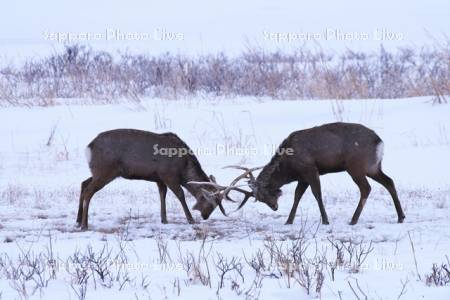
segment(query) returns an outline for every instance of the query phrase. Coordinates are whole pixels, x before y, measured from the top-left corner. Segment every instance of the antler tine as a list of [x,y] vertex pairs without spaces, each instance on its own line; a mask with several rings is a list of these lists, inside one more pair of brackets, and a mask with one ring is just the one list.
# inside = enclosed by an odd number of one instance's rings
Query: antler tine
[[[241,193],[245,195],[243,200],[240,204],[236,210],[238,210],[243,207],[250,197],[254,196],[253,192],[245,190],[236,185],[239,181],[245,178],[250,178],[250,181],[253,182],[256,180],[252,173],[254,171],[263,168],[261,167],[249,168],[236,165],[231,165],[223,168],[231,168],[238,169],[246,171],[237,177],[231,182],[229,186],[223,186],[218,184],[214,182],[189,181],[188,184],[200,186],[207,186],[212,187],[217,190],[211,194],[218,195],[221,200],[225,199],[232,202],[237,202],[229,197],[229,193],[234,190]],[[226,215],[226,214],[222,205],[219,200],[218,206],[220,210]]]
[[228,165],[224,167],[223,168],[223,169],[230,168],[238,169],[247,171],[248,169],[249,171],[249,168],[237,165]]
[[225,210],[221,202],[219,202],[218,205],[220,210],[224,216],[228,217],[228,215]]
[[248,178],[246,177],[249,176],[251,181],[254,181],[255,179],[255,178],[252,173],[252,172],[263,168],[264,167],[259,167],[249,168],[237,165],[229,165],[222,168],[232,168],[242,170],[246,171],[245,172],[232,181],[231,185],[235,184],[236,183],[240,180],[244,178]]
[[[229,187],[220,185],[216,183],[212,182],[211,182],[190,181],[189,180],[188,184],[200,186],[208,186],[212,187],[216,189],[217,190],[211,194],[215,195],[219,195],[221,198],[235,203],[236,201],[232,199],[228,196],[228,191],[226,195],[225,193]],[[244,191],[242,192],[247,192],[242,189],[238,188],[240,187],[233,186],[234,189]],[[223,210],[223,207],[220,209]]]
[[249,172],[246,172],[242,174],[235,178],[230,184],[230,185],[234,185],[240,181],[242,179],[248,178],[249,173],[250,174]]
[[248,200],[252,195],[245,195],[244,199],[235,211],[236,211],[242,208]]
[[252,172],[259,169],[264,168],[261,166],[259,167],[249,168],[237,165],[229,165],[224,167],[223,168],[223,169],[230,168],[238,169],[250,172]]
[[229,186],[223,191],[223,195],[226,196],[228,196],[229,195],[227,194],[233,190],[237,191],[241,193],[242,193],[247,196],[248,195],[253,196],[253,193],[249,191],[247,191],[238,187],[234,186]]
[[246,195],[245,196],[243,200],[237,208],[233,211],[230,213],[233,213],[237,211],[243,207],[246,203],[253,195],[253,194],[254,193],[250,192],[237,188],[236,190],[240,189],[238,190],[242,192]]
[[229,186],[222,192],[221,193],[225,199],[230,200],[233,202],[237,202],[235,201],[230,199],[230,198],[228,194],[233,190],[237,191],[245,195],[244,200],[240,203],[238,207],[235,211],[236,211],[243,207],[244,205],[250,197],[254,196],[253,192],[247,191],[238,187],[234,186]]
[[[237,165],[230,165],[228,166],[223,167],[226,168],[232,168],[241,170],[245,170],[245,172],[234,179],[230,184],[228,188],[224,190],[223,194],[226,199],[230,199],[228,195],[233,188],[229,188],[235,186],[236,183],[245,178],[250,178],[250,181],[253,182],[256,180],[252,173],[254,171],[262,168],[264,167],[259,167],[249,168]],[[249,196],[245,193],[246,197],[245,201],[249,199],[248,198],[252,196],[252,195]],[[243,193],[248,191],[240,189],[239,190],[239,192]],[[238,191],[237,189],[233,189],[237,191]]]
[[214,182],[209,182],[193,181],[189,181],[188,184],[202,186],[209,186],[214,187],[219,191],[226,189],[226,187],[224,186],[222,186]]

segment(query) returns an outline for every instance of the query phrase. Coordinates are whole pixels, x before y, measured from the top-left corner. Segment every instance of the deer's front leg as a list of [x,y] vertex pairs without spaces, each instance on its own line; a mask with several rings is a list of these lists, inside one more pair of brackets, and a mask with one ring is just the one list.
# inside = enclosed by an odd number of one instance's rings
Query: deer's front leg
[[309,185],[308,183],[301,181],[299,181],[295,190],[294,202],[290,213],[288,218],[285,224],[293,224],[293,222],[295,218],[297,209],[301,198],[308,187]]

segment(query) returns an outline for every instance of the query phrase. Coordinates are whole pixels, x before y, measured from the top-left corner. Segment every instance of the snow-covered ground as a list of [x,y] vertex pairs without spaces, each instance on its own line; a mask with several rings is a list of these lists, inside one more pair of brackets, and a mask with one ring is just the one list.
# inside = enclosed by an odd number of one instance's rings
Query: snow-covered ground
[[[0,299],[42,298],[47,299],[76,299],[86,285],[88,300],[103,297],[108,299],[213,298],[291,298],[352,299],[357,294],[362,299],[406,299],[449,299],[450,287],[426,286],[425,279],[434,264],[448,263],[450,244],[449,216],[450,210],[450,105],[432,105],[430,98],[390,100],[302,101],[277,101],[240,98],[216,100],[194,99],[173,101],[149,99],[140,104],[131,103],[99,106],[75,104],[41,108],[0,108]],[[384,171],[395,180],[406,216],[405,224],[398,224],[391,198],[381,186],[371,180],[372,192],[358,224],[354,226],[347,225],[359,199],[358,189],[346,173],[321,176],[324,199],[331,225],[321,226],[317,204],[309,189],[302,200],[293,226],[283,225],[291,207],[295,185],[284,186],[279,211],[274,212],[262,204],[252,202],[226,219],[217,209],[206,222],[194,211],[198,224],[188,225],[180,205],[172,193],[168,194],[168,225],[160,224],[158,192],[155,183],[116,180],[94,196],[90,208],[90,230],[82,233],[75,225],[80,183],[90,175],[84,156],[84,148],[100,131],[116,128],[135,128],[158,132],[174,131],[194,150],[207,174],[214,174],[220,183],[228,184],[239,173],[221,167],[232,164],[259,166],[268,162],[275,147],[292,131],[334,121],[360,122],[375,130],[385,141]],[[290,274],[279,263],[294,243],[300,241],[309,246],[302,257],[307,266],[323,266],[324,281],[320,292],[316,291],[317,271],[311,270],[312,286],[309,296],[299,274]],[[359,242],[363,249],[374,248],[355,273],[355,259],[344,249],[344,263],[337,267],[333,281],[331,267],[337,253],[329,240],[347,247]],[[75,273],[83,269],[74,258],[87,257],[90,248],[92,257],[105,256],[105,265],[110,263],[108,275],[103,279],[90,267],[85,281]],[[226,274],[221,288],[219,267],[221,254],[230,262],[233,257],[242,265],[241,276],[235,269]],[[36,274],[23,280],[33,258],[44,263],[43,285]],[[266,265],[259,274],[247,262],[261,250]],[[269,252],[279,248],[277,263],[270,264]],[[57,261],[54,270],[47,264],[49,255]],[[200,271],[185,270],[189,264],[200,267]],[[225,203],[228,210],[234,210],[234,203]],[[317,263],[320,257],[328,259],[326,264]],[[193,206],[194,200],[189,195],[188,204]]]

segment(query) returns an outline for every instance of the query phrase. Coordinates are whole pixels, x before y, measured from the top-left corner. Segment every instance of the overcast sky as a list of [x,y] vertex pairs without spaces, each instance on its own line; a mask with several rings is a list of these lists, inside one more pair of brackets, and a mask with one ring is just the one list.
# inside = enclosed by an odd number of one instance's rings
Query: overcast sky
[[[410,1],[381,0],[376,2],[356,1],[263,1],[259,0],[243,1],[232,0],[226,1],[141,1],[137,0],[121,1],[52,1],[48,0],[32,1],[16,1],[2,2],[0,13],[0,57],[22,57],[33,56],[57,49],[68,41],[61,39],[68,32],[79,38],[80,44],[88,44],[95,48],[154,53],[165,51],[188,54],[218,52],[239,53],[248,46],[260,46],[266,49],[280,49],[287,50],[301,46],[330,48],[338,51],[349,47],[357,50],[378,48],[381,42],[386,47],[431,44],[432,37],[441,40],[446,36],[450,36],[450,0]],[[85,40],[83,34],[93,34]],[[288,32],[290,40],[285,40]]]

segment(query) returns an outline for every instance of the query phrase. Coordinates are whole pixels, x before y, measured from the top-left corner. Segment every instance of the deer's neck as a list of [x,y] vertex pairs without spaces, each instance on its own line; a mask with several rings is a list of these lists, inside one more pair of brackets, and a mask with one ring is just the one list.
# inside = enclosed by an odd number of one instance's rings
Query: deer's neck
[[274,189],[279,189],[284,185],[290,183],[296,179],[292,176],[291,177],[290,171],[280,162],[281,157],[276,157],[267,165],[263,169],[259,175],[258,174],[257,181],[258,185],[264,187]]
[[194,166],[190,166],[186,168],[184,176],[182,185],[195,197],[197,198],[202,194],[200,186],[187,184],[187,183],[191,181],[206,182],[210,181],[209,177],[206,174],[201,168]]

